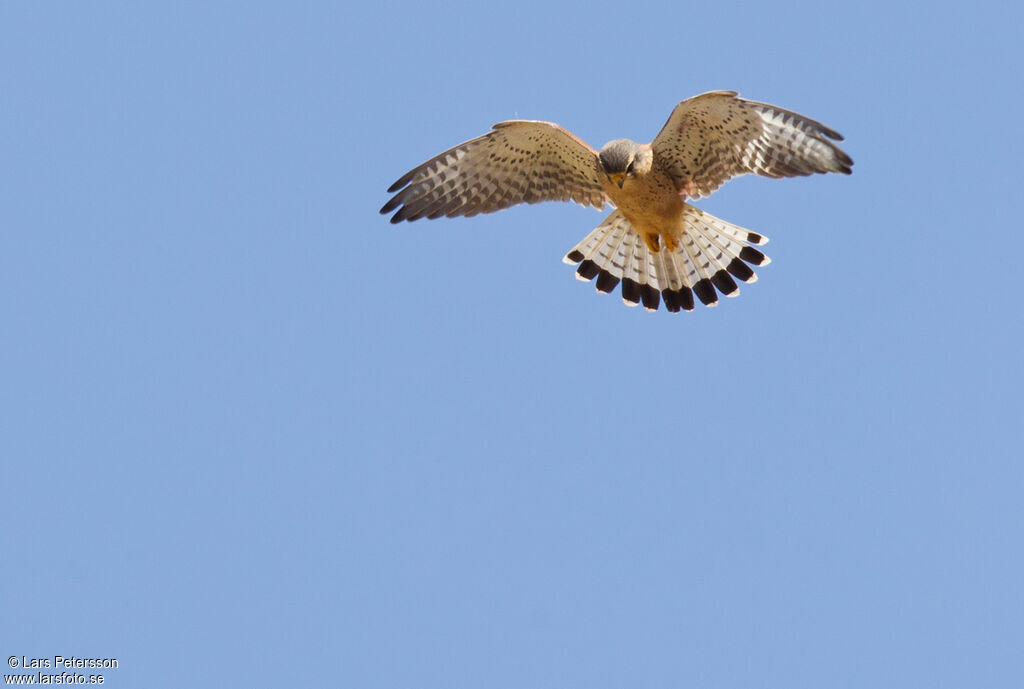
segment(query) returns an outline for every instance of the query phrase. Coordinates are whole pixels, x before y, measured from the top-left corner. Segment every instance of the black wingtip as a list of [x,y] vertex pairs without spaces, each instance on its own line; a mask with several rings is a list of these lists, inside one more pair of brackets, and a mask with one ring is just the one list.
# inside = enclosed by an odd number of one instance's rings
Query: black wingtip
[[419,216],[414,215],[409,205],[403,205],[395,212],[390,221],[393,225],[401,222],[404,220],[412,221],[418,218]]
[[577,250],[572,250],[566,255],[566,259],[574,263],[579,263],[584,260],[585,257],[583,253]]
[[388,189],[388,193],[394,193],[411,182],[416,173],[421,169],[419,168],[410,171],[394,182]]
[[389,213],[397,208],[400,204],[398,197],[394,197],[390,199],[381,207],[380,212],[381,214],[385,214]]

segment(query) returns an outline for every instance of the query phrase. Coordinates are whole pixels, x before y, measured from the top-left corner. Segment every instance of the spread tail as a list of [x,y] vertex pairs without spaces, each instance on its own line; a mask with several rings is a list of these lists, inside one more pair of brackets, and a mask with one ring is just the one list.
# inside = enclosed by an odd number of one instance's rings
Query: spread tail
[[652,252],[643,238],[617,209],[565,256],[564,263],[578,264],[577,279],[587,281],[596,277],[596,289],[609,294],[621,281],[623,301],[632,307],[642,302],[647,311],[656,311],[662,299],[668,311],[694,310],[694,294],[706,306],[716,306],[719,293],[732,298],[740,293],[734,278],[750,283],[758,279],[750,266],[768,265],[770,259],[751,245],[762,245],[768,241],[766,237],[724,221],[686,203],[683,215],[675,236],[678,246],[673,250],[663,244],[660,251]]

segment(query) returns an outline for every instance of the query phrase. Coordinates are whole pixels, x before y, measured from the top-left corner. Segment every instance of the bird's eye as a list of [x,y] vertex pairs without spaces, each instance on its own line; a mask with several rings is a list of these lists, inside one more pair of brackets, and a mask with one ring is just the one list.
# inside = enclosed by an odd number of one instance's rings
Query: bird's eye
[[634,171],[634,163],[630,162],[626,168],[626,172],[628,175],[632,175]]

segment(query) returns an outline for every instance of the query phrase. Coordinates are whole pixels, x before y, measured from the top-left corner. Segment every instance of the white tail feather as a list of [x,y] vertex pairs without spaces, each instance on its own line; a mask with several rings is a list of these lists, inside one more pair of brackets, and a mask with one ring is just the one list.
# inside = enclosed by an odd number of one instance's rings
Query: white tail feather
[[662,237],[660,251],[654,252],[649,249],[646,241],[617,209],[563,258],[567,264],[579,264],[576,277],[586,281],[597,277],[597,290],[608,293],[621,281],[623,302],[632,307],[641,303],[649,310],[656,310],[662,299],[669,311],[693,310],[695,296],[707,306],[717,305],[717,292],[735,297],[739,292],[735,279],[750,283],[758,279],[749,265],[766,265],[770,259],[749,245],[760,245],[769,241],[764,236],[726,222],[686,203],[675,237],[678,248],[669,250]]

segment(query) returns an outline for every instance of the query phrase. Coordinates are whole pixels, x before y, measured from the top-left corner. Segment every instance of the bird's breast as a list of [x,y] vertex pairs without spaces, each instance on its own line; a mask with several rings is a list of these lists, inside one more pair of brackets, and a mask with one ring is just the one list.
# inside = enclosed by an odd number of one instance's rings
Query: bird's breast
[[609,181],[604,184],[606,194],[637,230],[662,234],[670,234],[675,232],[679,226],[683,209],[683,201],[679,194],[669,182],[661,179],[656,174],[628,177],[621,188]]

